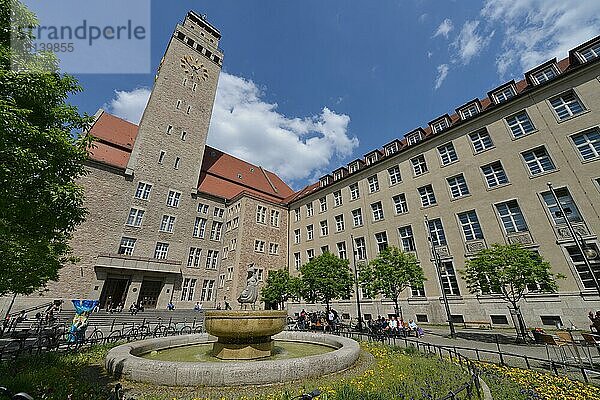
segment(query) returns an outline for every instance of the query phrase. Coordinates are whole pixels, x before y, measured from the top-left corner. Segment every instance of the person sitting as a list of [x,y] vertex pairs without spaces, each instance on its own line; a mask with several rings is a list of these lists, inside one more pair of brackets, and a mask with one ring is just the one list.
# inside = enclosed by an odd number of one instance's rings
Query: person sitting
[[592,323],[590,326],[590,331],[594,333],[594,329],[597,333],[600,333],[600,311],[597,311],[595,315],[592,310],[588,313],[588,317]]
[[197,312],[201,311],[202,307],[203,306],[199,303],[201,302],[197,302],[194,307],[194,311],[199,311]]
[[420,329],[414,320],[411,319],[409,322],[408,327],[411,332],[415,332],[415,336],[417,337],[421,337],[420,330]]
[[170,301],[167,306],[167,310],[172,311],[176,308],[175,307],[173,303],[171,302],[173,301]]
[[132,315],[136,315],[138,311],[138,306],[137,308],[136,303],[132,303],[129,309],[130,314]]

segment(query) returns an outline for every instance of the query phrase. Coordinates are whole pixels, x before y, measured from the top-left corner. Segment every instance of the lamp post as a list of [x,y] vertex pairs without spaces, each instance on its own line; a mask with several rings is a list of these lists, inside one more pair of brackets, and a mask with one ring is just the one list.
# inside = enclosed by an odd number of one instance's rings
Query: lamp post
[[445,310],[450,331],[450,336],[455,339],[456,335],[454,324],[452,320],[451,313],[446,292],[444,288],[441,271],[442,266],[440,256],[435,246],[433,241],[433,237],[434,233],[432,233],[430,228],[429,221],[427,215],[426,214],[424,218],[428,236],[428,240],[430,244],[436,270],[440,284],[442,295],[443,301],[445,306]]
[[363,328],[362,325],[362,314],[361,309],[359,289],[358,278],[358,269],[356,259],[356,253],[354,239],[352,234],[351,239],[353,257],[354,271],[355,280],[356,296],[356,301],[358,320],[358,329],[361,333]]
[[571,234],[576,245],[591,276],[597,291],[600,297],[600,284],[593,270],[589,260],[594,259],[599,255],[592,249],[588,248],[581,234],[575,231],[568,217],[571,212],[564,209],[551,182],[548,182],[547,185],[556,203],[559,210],[555,215],[558,216],[562,216],[565,220],[568,229]]

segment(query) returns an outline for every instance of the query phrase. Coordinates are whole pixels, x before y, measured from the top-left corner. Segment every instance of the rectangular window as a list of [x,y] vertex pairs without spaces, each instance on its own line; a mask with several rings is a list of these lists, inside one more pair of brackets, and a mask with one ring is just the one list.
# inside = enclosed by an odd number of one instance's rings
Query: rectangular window
[[454,147],[452,143],[451,142],[437,148],[440,157],[441,163],[441,165],[447,165],[456,161],[458,161],[458,157]]
[[375,234],[375,237],[378,248],[379,253],[380,252],[386,248],[387,248],[388,245],[387,234],[384,230],[384,232],[380,232]]
[[210,237],[211,240],[216,240],[216,241],[220,240],[222,232],[222,222],[214,221],[212,223]]
[[459,296],[460,293],[456,276],[452,261],[443,261],[441,267],[441,273],[442,285],[444,290],[447,295],[452,295]]
[[301,256],[300,252],[296,252],[295,254],[294,252],[294,265],[296,270],[299,270],[301,266]]
[[324,212],[327,211],[327,198],[325,197],[323,197],[319,199],[320,208],[320,212]]
[[463,212],[458,214],[458,218],[464,235],[464,239],[468,241],[478,239],[483,239],[483,235],[481,227],[475,210]]
[[353,219],[353,223],[354,227],[362,226],[363,225],[362,212],[360,208],[352,211]]
[[448,122],[446,118],[443,118],[443,119],[436,121],[432,124],[432,129],[434,133],[436,133],[440,132],[445,129],[449,127],[449,126]]
[[213,217],[218,218],[223,218],[225,210],[223,208],[215,207],[213,213]]
[[411,163],[413,168],[414,175],[417,176],[425,173],[429,170],[427,166],[426,161],[423,155],[418,156],[411,159]]
[[154,256],[155,259],[166,259],[168,254],[169,244],[167,243],[161,242],[157,242],[156,244]]
[[181,192],[176,191],[172,190],[169,190],[169,191],[166,204],[171,207],[178,207],[180,203],[181,196]]
[[425,186],[417,188],[422,204],[423,207],[427,207],[436,204],[436,200],[432,185],[427,185]]
[[404,193],[402,193],[392,197],[394,204],[396,214],[400,214],[409,212],[406,197]]
[[215,250],[208,250],[207,253],[207,258],[205,268],[208,269],[215,270],[217,267],[218,258],[219,254],[219,251]]
[[384,213],[383,209],[382,204],[381,202],[371,203],[372,214],[373,216],[373,221],[379,221],[384,219]]
[[[426,297],[425,291],[424,287],[419,288],[415,287],[411,287],[411,296],[414,297]],[[420,314],[416,314],[417,320],[417,322],[428,322],[428,320],[427,315]]]
[[367,258],[366,245],[364,237],[358,237],[360,238],[355,238],[356,256],[358,260],[366,260]]
[[174,169],[179,169],[180,163],[180,157],[176,157],[174,164]]
[[369,193],[373,193],[379,191],[379,185],[377,175],[373,175],[373,176],[367,178],[369,190]]
[[572,140],[580,155],[583,160],[587,161],[596,159],[600,158],[600,128],[594,128],[584,132],[570,136]]
[[301,240],[301,234],[300,229],[295,229],[294,232],[294,242],[295,244],[299,244]]
[[234,267],[228,267],[227,270],[226,280],[229,281],[231,281],[233,279]]
[[158,164],[162,164],[164,160],[166,153],[165,151],[161,150],[159,153]]
[[265,250],[265,241],[261,240],[255,240],[254,247],[254,251],[263,253]]
[[343,241],[336,244],[338,253],[338,257],[341,259],[347,259],[347,253],[346,246],[346,242]]
[[176,109],[180,109],[181,107],[181,102],[182,104],[181,100],[177,100],[176,103]]
[[327,220],[322,220],[324,221],[320,221],[321,236],[327,236],[328,234],[328,225]]
[[441,219],[437,218],[438,219],[429,220],[428,225],[429,230],[431,237],[431,241],[434,246],[442,246],[447,244],[445,233],[442,223]]
[[460,110],[461,118],[462,119],[464,120],[469,118],[479,113],[479,109],[477,105],[473,104]]
[[194,293],[197,280],[198,279],[185,278],[182,287],[181,297],[181,301],[192,301]]
[[307,217],[309,217],[313,216],[314,212],[314,210],[312,202],[307,204],[306,205],[306,212]]
[[490,188],[509,183],[509,181],[500,161],[497,161],[490,164],[481,167],[487,186]]
[[133,253],[136,241],[136,239],[134,238],[126,237],[122,237],[119,247],[118,254],[127,255],[131,256]]
[[535,80],[536,84],[540,84],[552,79],[557,76],[555,69],[553,67],[549,67],[533,74],[534,82]]
[[402,181],[401,176],[400,169],[398,165],[397,165],[388,169],[388,170],[390,185],[395,185],[401,182]]
[[133,208],[131,208],[128,217],[126,224],[127,225],[136,227],[140,227],[142,223],[142,221],[145,211],[141,209]]
[[[421,132],[417,132],[413,134],[407,136],[407,144],[410,145],[415,144],[422,140],[422,137]],[[443,124],[445,123],[445,119],[442,123],[441,121],[442,126],[440,129],[440,130],[444,129]]]
[[581,51],[579,53],[584,62],[587,62],[596,58],[600,56],[600,42],[593,45],[592,46]]
[[321,246],[321,254],[328,253],[329,253],[329,246],[327,245],[323,246]]
[[213,280],[204,280],[203,282],[203,286],[202,288],[200,301],[212,301],[213,299],[214,289],[214,285],[215,281]]
[[351,200],[355,200],[359,198],[360,196],[359,187],[358,183],[354,183],[349,186]]
[[263,206],[258,205],[257,207],[256,218],[256,222],[261,224],[265,224],[266,222],[266,220],[267,208]]
[[454,199],[459,198],[463,196],[469,195],[469,190],[465,179],[463,175],[464,174],[460,174],[446,179],[450,190],[451,196]]
[[334,206],[341,206],[342,204],[342,194],[340,190],[337,191],[333,193],[334,202]]
[[199,267],[200,263],[201,253],[202,249],[194,247],[190,247],[187,265],[189,267]]
[[344,216],[342,214],[340,215],[335,216],[336,230],[336,232],[340,232],[344,230],[345,228],[344,220]]
[[[570,222],[582,222],[583,220],[576,205],[567,188],[563,187],[554,190],[562,208],[567,217]],[[555,224],[566,224],[565,218],[558,205],[555,196],[549,191],[542,193],[543,200]]]
[[270,220],[271,226],[275,227],[279,227],[280,221],[280,211],[276,210],[271,210]]
[[225,274],[220,274],[219,277],[219,288],[223,288],[225,284]]
[[314,259],[315,256],[314,249],[308,249],[307,252],[307,258],[309,262],[313,259]]
[[202,238],[204,238],[205,235],[206,225],[207,220],[205,218],[197,217],[196,217],[194,225],[193,233],[193,237]]
[[165,215],[163,215],[162,218],[160,228],[159,230],[163,232],[173,233],[175,220],[175,216]]
[[187,114],[189,115],[191,111],[191,106],[187,106],[186,113]]
[[521,153],[521,157],[522,156],[528,168],[531,175],[536,175],[541,173],[548,172],[555,170],[555,167],[547,151],[543,145],[541,147]]
[[416,251],[412,228],[411,225],[409,225],[398,228],[398,233],[399,233],[401,249],[406,252],[412,252]]
[[278,253],[279,246],[278,243],[271,243],[273,242],[269,243],[269,254],[272,255],[277,255]]
[[306,226],[307,234],[307,240],[311,240],[313,239],[314,231],[312,223],[311,225]]
[[512,86],[509,86],[497,92],[493,95],[497,104],[504,102],[511,98],[515,96],[515,92]]
[[556,114],[559,120],[564,120],[581,113],[586,110],[585,109],[582,104],[573,91],[570,91],[563,94],[550,99],[550,103]]
[[510,201],[499,203],[495,205],[500,218],[502,222],[503,227],[506,233],[524,232],[528,230],[524,217],[516,200],[510,200]]
[[527,112],[524,110],[516,114],[506,118],[506,121],[511,131],[512,136],[516,139],[527,135],[535,131],[535,128]]
[[168,125],[166,130],[166,134],[170,135],[172,131],[173,127],[172,125]]
[[197,208],[197,212],[206,214],[208,212],[209,206],[206,204],[199,203]]
[[470,134],[469,135],[475,153],[479,153],[494,147],[493,142],[486,128]]
[[152,188],[152,184],[147,183],[143,182],[139,182],[136,190],[135,197],[136,198],[144,200],[148,200]]
[[[595,283],[592,275],[587,267],[584,259],[585,255],[582,254],[577,246],[568,246],[566,249],[570,257],[573,264],[576,269],[585,289],[595,289]],[[597,257],[591,260],[588,260],[594,275],[597,281],[600,281],[600,258]],[[593,243],[591,243],[586,246],[591,250],[596,252],[596,254],[600,254],[598,247]]]
[[182,135],[180,137],[182,141],[185,141],[187,137],[187,133],[186,131],[182,131],[181,134]]
[[297,208],[295,209],[294,210],[294,221],[296,222],[300,221],[300,210],[301,209]]

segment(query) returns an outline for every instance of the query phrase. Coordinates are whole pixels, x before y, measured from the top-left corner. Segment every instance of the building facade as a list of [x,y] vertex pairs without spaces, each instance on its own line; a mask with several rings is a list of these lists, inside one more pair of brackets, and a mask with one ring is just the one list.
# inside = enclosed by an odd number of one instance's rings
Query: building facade
[[[141,302],[148,308],[164,308],[169,301],[181,308],[192,308],[197,301],[207,308],[223,306],[225,301],[237,308],[237,297],[245,285],[250,263],[259,268],[259,281],[264,282],[270,270],[289,269],[294,275],[305,262],[326,251],[350,260],[350,266],[373,259],[383,247],[392,245],[415,254],[427,277],[424,288],[406,290],[400,301],[404,317],[437,324],[446,320],[441,290],[448,296],[451,311],[456,321],[488,321],[498,326],[513,325],[506,304],[487,293],[470,294],[460,274],[468,258],[494,243],[519,243],[540,253],[564,279],[559,280],[559,293],[547,294],[539,287],[530,287],[521,307],[530,326],[574,323],[585,327],[587,311],[600,308],[600,300],[589,266],[600,281],[599,233],[600,227],[600,36],[572,50],[565,60],[552,60],[526,73],[523,81],[510,81],[489,92],[485,98],[473,100],[411,132],[322,177],[319,182],[295,192],[275,174],[205,145],[223,54],[218,45],[221,33],[202,16],[191,11],[175,30],[156,75],[155,84],[139,127],[100,110],[90,131],[97,140],[88,163],[88,174],[80,180],[86,191],[87,220],[75,231],[72,246],[79,263],[62,268],[59,281],[50,283],[41,296],[17,298],[16,308],[60,298],[96,298],[103,307]],[[359,297],[366,317],[391,314],[394,307],[390,300]],[[337,302],[334,307],[347,317],[356,318],[355,298]],[[562,214],[568,218],[579,240],[584,242],[588,259],[586,263]],[[289,313],[322,306],[290,301]],[[546,183],[551,182],[565,212],[561,213]],[[433,249],[441,258],[441,281],[433,261]]]

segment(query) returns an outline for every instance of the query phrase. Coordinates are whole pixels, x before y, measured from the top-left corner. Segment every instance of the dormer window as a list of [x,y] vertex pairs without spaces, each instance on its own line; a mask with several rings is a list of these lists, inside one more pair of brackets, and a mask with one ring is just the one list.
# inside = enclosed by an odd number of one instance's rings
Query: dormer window
[[331,175],[326,175],[320,179],[320,187],[324,187],[331,183]]
[[385,146],[385,152],[386,156],[389,156],[398,152],[399,148],[398,147],[398,143],[396,142],[390,144]]
[[546,68],[545,68],[540,71],[533,73],[532,76],[533,80],[536,85],[543,83],[552,79],[556,77],[558,74],[554,66],[550,66]]
[[334,180],[336,180],[336,181],[342,178],[342,173],[340,171],[336,171],[334,174]]
[[465,120],[472,117],[480,112],[480,109],[478,104],[476,103],[472,103],[461,109],[459,111],[460,116],[462,120]]
[[[416,131],[406,136],[408,146],[409,145],[415,144],[417,143],[423,139],[423,135],[422,135],[421,131]],[[447,124],[443,126],[440,130],[447,128]],[[445,123],[445,120],[441,120],[444,121]]]
[[373,154],[369,154],[366,158],[366,161],[367,165],[370,165],[374,163],[378,160],[377,153],[371,153]]
[[349,172],[352,173],[357,171],[358,169],[358,163],[354,163],[349,165]]
[[[450,126],[450,123],[449,118],[445,117],[431,122],[430,126],[434,133],[438,133],[446,129]],[[409,140],[407,144],[412,144]]]
[[493,99],[496,104],[499,104],[506,101],[511,98],[515,96],[516,94],[515,90],[512,85],[510,85],[494,93],[493,94]]
[[582,62],[588,62],[600,56],[600,41],[593,45],[577,52]]

